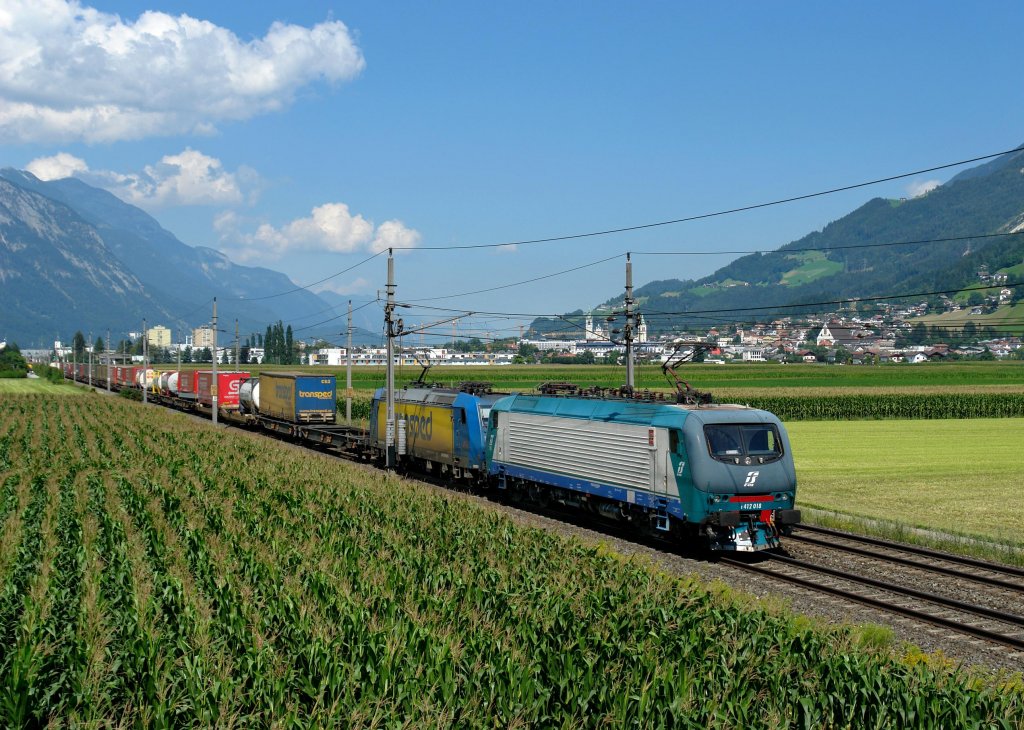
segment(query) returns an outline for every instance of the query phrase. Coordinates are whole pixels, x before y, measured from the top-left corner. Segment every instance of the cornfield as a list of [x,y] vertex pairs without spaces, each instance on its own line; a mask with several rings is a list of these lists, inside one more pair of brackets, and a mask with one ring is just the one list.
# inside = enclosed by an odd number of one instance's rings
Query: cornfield
[[[940,419],[1015,418],[1024,417],[1024,392],[972,392],[904,393],[886,392],[830,393],[767,395],[763,388],[756,396],[733,391],[715,400],[721,402],[740,403],[772,412],[785,421],[899,419]],[[358,392],[353,400],[352,419],[366,421],[370,416],[372,395]],[[339,420],[343,418],[345,403],[343,398],[338,401]]]
[[809,396],[759,396],[743,399],[743,403],[775,413],[781,420],[928,419],[956,419],[1024,417],[1024,393],[1003,392],[999,393],[926,393],[844,394]]
[[161,409],[97,395],[78,398],[5,397],[0,407],[0,726],[19,727],[58,723],[76,726],[605,727],[1021,727],[1024,701],[1019,691],[924,664],[904,665],[887,653],[859,651],[845,630],[819,631],[777,613],[741,607],[695,583],[571,539],[522,526],[476,502],[243,433],[217,430]]

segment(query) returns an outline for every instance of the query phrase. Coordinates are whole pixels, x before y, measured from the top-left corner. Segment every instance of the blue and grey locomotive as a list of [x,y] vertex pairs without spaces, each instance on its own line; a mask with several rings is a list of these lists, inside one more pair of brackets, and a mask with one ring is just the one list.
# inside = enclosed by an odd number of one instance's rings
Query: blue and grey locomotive
[[608,518],[629,522],[647,531],[685,538],[704,537],[712,550],[754,551],[778,547],[781,529],[800,521],[800,513],[794,509],[796,478],[788,437],[780,420],[769,412],[735,405],[681,404],[615,399],[514,395],[500,400],[491,408],[487,447],[489,471],[499,488],[518,490],[535,499],[589,510]]

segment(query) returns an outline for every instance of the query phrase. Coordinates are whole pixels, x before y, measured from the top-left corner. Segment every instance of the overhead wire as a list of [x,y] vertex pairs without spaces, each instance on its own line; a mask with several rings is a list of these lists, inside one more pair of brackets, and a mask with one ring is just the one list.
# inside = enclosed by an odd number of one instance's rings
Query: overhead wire
[[306,290],[349,272],[365,264],[386,252],[389,249],[384,249],[370,256],[351,266],[312,283],[274,294],[257,297],[231,297],[225,298],[225,301],[243,301],[247,302],[256,301],[261,301],[278,297],[297,292]]
[[432,301],[455,298],[472,295],[491,292],[537,282],[591,267],[614,260],[624,255],[623,253],[617,253],[611,256],[585,264],[553,273],[535,277],[525,280],[478,290],[453,294],[405,300],[409,302],[415,302]]
[[[906,293],[871,297],[858,297],[834,300],[792,304],[782,304],[759,306],[671,312],[646,310],[641,313],[646,317],[654,315],[663,316],[684,316],[700,314],[708,314],[817,307],[834,305],[913,298],[980,290],[989,290],[997,287],[990,285],[975,287],[966,287],[944,290]],[[484,315],[529,318],[552,318],[557,319],[569,316],[583,317],[583,314],[509,312],[495,311],[471,310],[420,304],[408,304],[412,308],[454,313],[463,312],[467,315]],[[1023,282],[1010,282],[998,286],[1011,288],[1019,285]]]
[[[361,266],[390,250],[413,250],[424,251],[498,248],[575,240],[666,226],[733,214],[815,198],[947,169],[1024,151],[1024,146],[992,153],[912,171],[814,192],[753,204],[661,221],[567,235],[509,241],[498,243],[428,246],[393,246],[377,252],[355,264],[314,282],[277,293],[258,297],[229,297],[224,301],[262,301],[309,289]],[[660,255],[653,252],[648,255]],[[866,243],[863,247],[872,246]]]
[[444,300],[477,294],[486,293],[528,284],[570,273],[611,261],[628,253],[640,256],[652,256],[671,255],[675,256],[728,254],[733,255],[778,253],[782,254],[818,251],[827,251],[946,243],[1014,236],[1024,236],[1024,230],[1019,231],[903,241],[885,242],[869,244],[854,244],[843,246],[806,247],[795,249],[779,249],[716,251],[625,251],[605,258],[575,267],[507,284],[466,292],[404,300],[409,303]]
[[548,243],[609,235],[672,225],[728,215],[810,199],[939,171],[1019,152],[1024,150],[1024,145],[1012,149],[948,163],[862,182],[784,198],[663,221],[560,236],[482,244],[402,247],[396,246],[394,250],[455,250],[508,247],[541,243]]
[[695,251],[657,251],[631,250],[630,254],[644,256],[728,255],[743,255],[777,253],[786,254],[791,253],[836,251],[857,249],[904,246],[952,242],[960,242],[972,240],[1024,235],[1024,230],[1006,232],[969,235],[963,236],[865,244],[853,244],[841,246],[832,246],[749,250]]

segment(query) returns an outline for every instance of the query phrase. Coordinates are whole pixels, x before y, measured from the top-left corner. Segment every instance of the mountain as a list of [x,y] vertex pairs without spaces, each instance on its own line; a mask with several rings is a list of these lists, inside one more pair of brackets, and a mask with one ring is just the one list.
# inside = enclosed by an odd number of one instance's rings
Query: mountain
[[[633,292],[652,332],[704,328],[713,322],[777,318],[787,305],[922,292],[953,290],[979,285],[977,273],[984,265],[992,274],[1024,262],[1024,235],[994,236],[990,234],[1024,233],[1024,151],[1017,151],[963,172],[919,198],[893,200],[875,198],[840,219],[772,252],[741,257],[709,276],[695,281],[672,279],[651,281]],[[565,321],[539,318],[530,328],[537,333],[565,331]],[[605,310],[622,306],[623,293],[614,294],[601,307]],[[805,313],[822,307],[789,309]],[[964,240],[937,242],[951,237]]]
[[[227,340],[233,337],[233,320],[238,318],[241,333],[262,332],[269,322],[320,321],[309,315],[330,308],[327,302],[309,291],[299,289],[286,275],[264,268],[237,265],[217,250],[184,244],[146,213],[105,191],[73,178],[43,182],[26,171],[0,169],[0,184],[14,207],[6,210],[0,229],[3,240],[4,299],[13,303],[0,309],[0,335],[26,343],[46,345],[56,337],[68,339],[74,330],[138,330],[145,316],[151,325],[162,324],[173,329],[191,328],[210,321],[213,297],[218,297],[218,318]],[[312,328],[305,335],[311,337],[332,331]],[[119,287],[110,287],[110,278],[118,279]],[[55,265],[60,275],[46,272]]]
[[111,321],[111,312],[117,312],[116,322],[141,322],[143,317],[171,318],[169,310],[149,293],[137,277],[112,253],[94,227],[69,208],[50,199],[0,179],[0,282],[3,294],[3,305],[0,309],[0,339],[20,340],[23,345],[36,344],[41,337],[43,344],[63,335],[66,340],[69,320],[96,324],[96,334]]

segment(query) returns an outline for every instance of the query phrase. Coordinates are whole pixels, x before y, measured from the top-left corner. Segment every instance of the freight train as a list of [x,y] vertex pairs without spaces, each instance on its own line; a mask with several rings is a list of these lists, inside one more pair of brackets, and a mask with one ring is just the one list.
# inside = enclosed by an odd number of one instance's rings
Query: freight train
[[[780,537],[801,519],[795,506],[796,476],[789,440],[783,424],[772,413],[743,406],[710,404],[709,399],[679,398],[674,402],[659,394],[584,390],[564,384],[541,389],[540,394],[495,394],[486,383],[467,383],[453,389],[419,381],[395,391],[395,440],[399,468],[459,487],[495,493],[516,500],[581,510],[645,534],[705,545],[715,551],[756,551],[781,547]],[[111,366],[111,388],[145,389],[154,403],[210,414],[215,391],[221,420],[268,431],[380,465],[388,449],[385,389],[373,393],[368,430],[335,423],[337,390],[334,375],[264,371],[257,379],[245,372],[219,371],[215,390],[210,371],[157,372],[136,367]],[[91,379],[98,388],[107,386],[107,369],[94,366]],[[65,366],[65,377],[87,380],[86,368]]]

